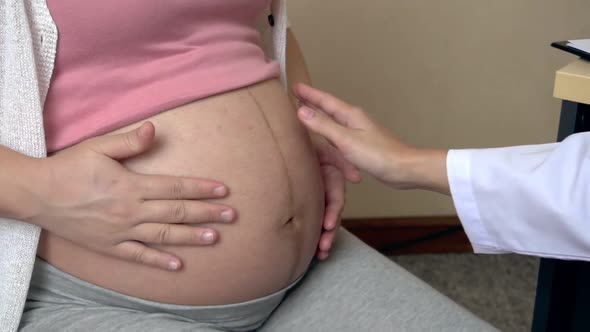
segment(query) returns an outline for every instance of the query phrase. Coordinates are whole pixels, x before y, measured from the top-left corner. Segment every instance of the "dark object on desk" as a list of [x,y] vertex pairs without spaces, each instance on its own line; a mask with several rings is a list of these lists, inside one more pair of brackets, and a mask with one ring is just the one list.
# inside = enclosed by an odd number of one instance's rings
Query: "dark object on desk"
[[554,42],[550,45],[553,47],[581,57],[583,59],[590,61],[590,53],[587,52],[581,49],[577,48],[569,41],[557,41],[559,42]]

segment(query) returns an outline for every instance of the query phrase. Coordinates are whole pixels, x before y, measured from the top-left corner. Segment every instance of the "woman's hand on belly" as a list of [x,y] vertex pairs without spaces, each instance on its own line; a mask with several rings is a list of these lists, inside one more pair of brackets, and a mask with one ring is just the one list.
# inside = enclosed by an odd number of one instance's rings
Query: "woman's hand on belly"
[[225,197],[228,190],[224,185],[213,181],[169,176],[145,175],[134,173],[117,161],[139,155],[149,150],[154,138],[154,126],[149,122],[139,128],[125,133],[94,138],[64,150],[42,161],[42,167],[48,171],[47,181],[39,184],[37,195],[39,200],[27,221],[40,226],[49,232],[78,245],[99,253],[160,268],[171,270],[179,270],[183,262],[176,256],[147,245],[207,245],[215,243],[219,235],[213,229],[196,227],[192,224],[207,222],[232,222],[236,213],[231,209],[221,205],[197,201],[201,199]]

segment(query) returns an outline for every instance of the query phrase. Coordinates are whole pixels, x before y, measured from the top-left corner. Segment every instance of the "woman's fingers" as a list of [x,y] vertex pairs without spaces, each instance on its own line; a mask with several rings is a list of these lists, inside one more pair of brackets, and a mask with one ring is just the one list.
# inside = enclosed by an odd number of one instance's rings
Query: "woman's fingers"
[[226,223],[233,222],[236,218],[236,214],[234,210],[228,207],[221,205],[199,201],[183,200],[150,200],[142,203],[138,217],[138,223],[145,223],[182,224],[211,223],[221,222]]
[[128,261],[163,269],[174,271],[180,270],[182,264],[181,260],[175,256],[147,246],[139,242],[131,241],[126,241],[117,245],[115,254],[119,257]]
[[160,199],[164,200],[169,199],[201,199],[225,197],[228,193],[228,188],[219,182],[201,179],[158,175],[137,175],[133,182],[140,186],[143,199],[152,200]]
[[202,228],[185,225],[150,223],[144,223],[135,227],[130,234],[131,238],[137,241],[148,244],[157,245],[189,246],[200,245],[210,245],[216,242],[218,238],[218,234],[214,229]]
[[153,141],[155,133],[155,129],[152,123],[146,122],[136,129],[121,134],[109,135],[94,138],[89,140],[90,146],[97,152],[114,159],[122,159],[132,157],[140,154],[148,150]]

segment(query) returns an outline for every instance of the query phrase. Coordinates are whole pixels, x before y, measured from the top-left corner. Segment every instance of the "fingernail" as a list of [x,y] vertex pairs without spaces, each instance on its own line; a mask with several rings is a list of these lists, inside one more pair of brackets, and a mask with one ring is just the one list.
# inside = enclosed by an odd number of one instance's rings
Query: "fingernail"
[[225,196],[227,193],[227,188],[224,186],[219,186],[215,188],[214,187],[213,193],[218,196]]
[[201,238],[204,242],[208,243],[212,243],[215,239],[215,233],[211,231],[206,231],[202,233]]
[[221,217],[222,221],[226,222],[230,222],[233,221],[234,217],[234,213],[233,210],[229,209],[226,209],[221,212]]
[[333,221],[329,221],[325,223],[324,228],[325,230],[330,231],[335,227],[335,222]]
[[300,108],[300,112],[304,120],[310,120],[314,115],[314,111],[308,107],[307,106],[303,106]]
[[147,131],[147,127],[145,124],[141,126],[138,131],[138,135],[141,137],[144,137]]
[[174,271],[179,269],[180,265],[177,261],[173,260],[170,260],[168,264],[168,267],[169,269]]

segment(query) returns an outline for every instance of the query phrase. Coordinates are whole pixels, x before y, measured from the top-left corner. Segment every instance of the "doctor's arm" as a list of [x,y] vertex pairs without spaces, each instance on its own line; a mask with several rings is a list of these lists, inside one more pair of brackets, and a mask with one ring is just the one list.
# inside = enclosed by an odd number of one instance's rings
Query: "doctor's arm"
[[476,252],[481,253],[515,253],[564,259],[590,260],[590,160],[590,133],[576,134],[559,143],[489,149],[442,150],[416,148],[403,142],[377,124],[362,110],[315,89],[299,84],[295,89],[296,95],[305,106],[299,109],[298,116],[308,128],[325,136],[339,149],[347,160],[392,187],[398,189],[423,189],[452,195],[459,216]]

